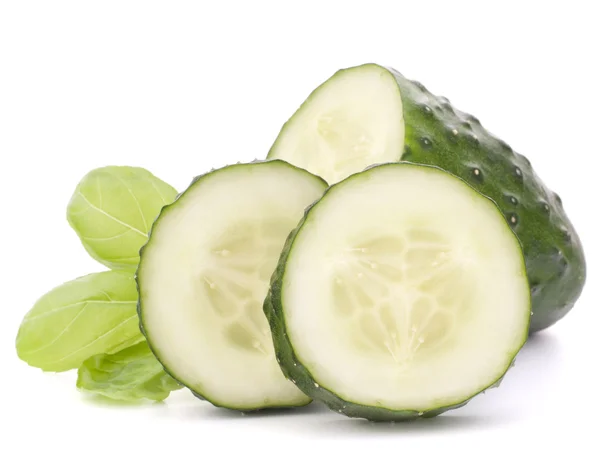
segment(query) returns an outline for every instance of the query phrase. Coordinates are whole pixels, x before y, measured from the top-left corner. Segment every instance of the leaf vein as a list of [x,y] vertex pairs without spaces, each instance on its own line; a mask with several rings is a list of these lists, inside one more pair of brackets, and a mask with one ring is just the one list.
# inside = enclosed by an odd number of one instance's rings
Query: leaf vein
[[114,235],[115,236],[96,238],[98,237],[91,237],[80,235],[80,238],[86,241],[108,241],[116,239],[121,237],[131,232],[129,231],[131,230],[125,230],[127,231]]
[[37,353],[42,350],[46,349],[51,346],[59,340],[68,330],[71,325],[81,316],[85,309],[86,309],[87,305],[84,305],[80,311],[77,314],[54,339],[42,346],[34,350],[23,352],[23,355],[29,355]]
[[139,234],[147,239],[147,234],[132,226],[122,221],[111,215],[107,212],[93,205],[81,191],[78,191],[78,193],[91,208],[95,210],[125,227]]
[[117,175],[113,173],[110,174],[119,181],[128,191],[132,197],[137,207],[144,225],[144,226],[146,233],[146,237],[149,230],[145,215],[144,214],[138,199],[127,184],[122,178]]
[[164,197],[152,178],[149,179],[149,180],[151,184],[156,191],[160,197],[162,201],[163,205],[165,205],[169,203]]
[[138,300],[126,301],[113,301],[99,300],[93,299],[91,300],[81,301],[68,305],[56,308],[46,312],[37,315],[24,318],[23,323],[25,323],[45,317],[51,315],[60,311],[75,307],[79,305],[90,304],[129,304],[136,303]]
[[78,349],[59,359],[51,362],[55,364],[59,362],[63,361],[70,357],[87,348],[88,348],[95,343],[108,335],[112,333],[117,329],[131,320],[137,318],[137,313],[122,321],[114,327],[105,333],[101,335],[85,345]]

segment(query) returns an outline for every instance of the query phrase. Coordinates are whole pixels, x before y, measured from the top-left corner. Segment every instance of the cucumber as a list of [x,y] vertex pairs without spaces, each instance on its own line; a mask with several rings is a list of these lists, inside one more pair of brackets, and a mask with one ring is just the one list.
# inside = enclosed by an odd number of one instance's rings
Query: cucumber
[[407,79],[395,70],[371,63],[339,71],[315,90],[285,124],[270,151],[268,157],[286,160],[334,183],[370,165],[399,160],[437,166],[459,177],[479,192],[493,199],[503,212],[508,223],[517,234],[524,250],[533,303],[531,333],[547,328],[565,316],[573,307],[582,292],[586,279],[586,263],[580,239],[564,209],[560,197],[549,189],[536,174],[527,158],[515,152],[504,142],[487,131],[475,117],[455,109],[446,98],[433,95],[422,84]]
[[327,186],[322,179],[282,161],[270,161],[231,165],[196,178],[188,188],[171,204],[164,208],[152,228],[149,240],[142,250],[137,276],[141,328],[153,352],[169,374],[199,397],[217,406],[246,411],[275,407],[305,406],[311,400],[284,377],[276,361],[268,323],[262,310],[270,279],[287,236],[301,218],[305,208],[322,194]]
[[347,416],[379,421],[394,421],[436,416],[447,410],[460,407],[477,394],[499,383],[527,339],[530,320],[530,292],[520,243],[494,202],[471,188],[457,177],[436,167],[406,163],[390,163],[376,166],[353,175],[334,185],[308,210],[300,224],[289,236],[276,269],[264,307],[272,332],[276,353],[284,373],[308,396]]

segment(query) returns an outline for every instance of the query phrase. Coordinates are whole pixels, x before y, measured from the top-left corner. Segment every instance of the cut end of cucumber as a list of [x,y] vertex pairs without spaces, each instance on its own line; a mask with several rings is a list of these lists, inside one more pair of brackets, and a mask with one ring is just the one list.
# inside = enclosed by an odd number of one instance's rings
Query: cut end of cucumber
[[269,154],[269,158],[280,158],[320,176],[330,184],[335,183],[373,164],[399,160],[402,156],[404,137],[403,108],[398,86],[392,74],[383,67],[373,64],[341,70],[315,90],[284,126]]
[[[413,363],[426,358],[430,351],[444,346],[452,337],[461,312],[469,309],[469,304],[477,301],[471,296],[471,288],[475,283],[465,269],[465,257],[453,248],[451,239],[436,231],[418,226],[413,228],[409,226],[390,235],[363,237],[349,240],[350,248],[336,258],[332,289],[334,306],[340,316],[348,319],[351,325],[358,333],[351,336],[358,351],[377,354],[395,364],[398,371],[408,371]],[[391,288],[390,284],[398,285]]]
[[426,413],[459,405],[494,384],[503,377],[526,340],[530,317],[530,295],[520,244],[495,204],[455,177],[437,168],[402,163],[378,166],[353,176],[332,187],[308,213],[280,263],[280,279],[270,300],[286,331],[274,335],[279,352],[293,356],[286,366],[301,388],[314,398],[323,400],[333,408],[368,418],[397,419],[395,412]]
[[260,163],[232,165],[199,178],[170,206],[165,209],[153,227],[150,240],[143,251],[138,275],[141,321],[148,340],[155,354],[171,375],[201,397],[219,406],[242,410],[305,405],[311,400],[284,377],[276,360],[269,326],[262,309],[272,273],[289,232],[296,226],[307,206],[321,195],[326,186],[324,180],[280,160]]

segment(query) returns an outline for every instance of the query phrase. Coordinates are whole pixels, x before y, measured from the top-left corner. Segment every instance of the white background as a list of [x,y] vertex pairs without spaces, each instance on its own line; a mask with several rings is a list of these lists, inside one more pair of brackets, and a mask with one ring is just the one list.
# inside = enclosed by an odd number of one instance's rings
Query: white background
[[[599,168],[600,70],[598,66],[599,14],[594,1],[543,2],[381,1],[350,2],[218,1],[175,2],[81,1],[1,1],[0,6],[0,233],[1,246],[0,379],[1,398],[0,449],[118,450],[155,448],[226,449],[233,446],[267,449],[292,449],[310,440],[317,447],[404,449],[557,449],[564,446],[600,450],[597,410],[600,403],[598,353],[600,313],[598,270],[600,222],[598,218]],[[309,92],[337,69],[369,61],[392,66],[481,119],[483,125],[529,157],[541,178],[559,194],[583,241],[588,261],[588,283],[579,303],[563,321],[529,342],[502,386],[480,397],[464,408],[433,420],[410,424],[374,425],[330,413],[318,405],[284,414],[242,415],[219,410],[181,390],[161,406],[128,407],[99,404],[85,399],[74,387],[75,374],[47,375],[18,360],[13,346],[20,320],[39,296],[64,281],[102,268],[87,255],[65,220],[65,207],[78,181],[88,171],[99,166],[119,164],[143,166],[181,190],[199,173],[230,163],[264,158],[279,129]]]

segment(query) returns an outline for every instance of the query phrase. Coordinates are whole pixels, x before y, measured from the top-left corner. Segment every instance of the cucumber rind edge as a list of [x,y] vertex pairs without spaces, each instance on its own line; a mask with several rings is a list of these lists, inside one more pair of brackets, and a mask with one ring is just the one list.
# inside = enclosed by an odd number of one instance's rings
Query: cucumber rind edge
[[150,349],[161,365],[166,373],[181,385],[186,388],[197,398],[201,400],[206,401],[217,407],[239,412],[248,413],[261,411],[269,409],[282,409],[302,407],[311,403],[313,399],[309,399],[305,402],[295,403],[274,403],[267,405],[258,405],[254,407],[244,407],[218,402],[206,393],[196,388],[192,388],[174,374],[168,367],[164,365],[159,353],[153,345],[151,335],[144,325],[143,314],[143,305],[141,293],[141,285],[144,253],[151,244],[152,235],[159,229],[161,217],[172,208],[176,207],[177,201],[185,195],[192,187],[205,178],[217,172],[223,171],[240,165],[247,166],[251,165],[274,164],[292,168],[306,173],[312,176],[317,180],[322,182],[325,187],[328,184],[320,177],[309,172],[302,168],[297,167],[283,160],[275,159],[272,160],[254,160],[250,162],[233,164],[212,170],[193,178],[188,187],[178,194],[173,202],[162,207],[162,208],[152,225],[148,234],[148,239],[139,252],[140,258],[140,262],[134,276],[138,292],[137,312],[139,320],[139,327],[141,332],[146,339]]
[[[323,403],[331,410],[352,418],[365,418],[371,421],[385,421],[390,422],[407,421],[435,417],[445,412],[465,406],[469,401],[489,389],[499,387],[506,374],[514,365],[517,357],[529,337],[531,302],[530,289],[527,296],[528,301],[527,318],[522,337],[510,360],[498,378],[486,387],[461,401],[450,405],[437,405],[425,411],[409,410],[393,410],[387,408],[360,404],[345,400],[333,390],[316,383],[309,370],[297,355],[286,331],[285,316],[283,310],[283,281],[285,274],[287,260],[293,248],[295,240],[303,225],[310,217],[315,206],[339,185],[351,178],[364,176],[365,173],[383,166],[396,165],[409,165],[439,170],[460,181],[468,187],[493,203],[501,219],[505,220],[500,209],[494,200],[476,191],[460,178],[445,170],[435,166],[401,161],[373,165],[363,171],[354,174],[342,181],[329,187],[319,199],[306,209],[305,214],[295,229],[289,234],[272,277],[270,287],[263,308],[271,329],[277,360],[285,376],[309,397]],[[520,250],[521,274],[529,288],[522,246],[517,236],[507,224],[507,228],[514,237],[514,241]]]

